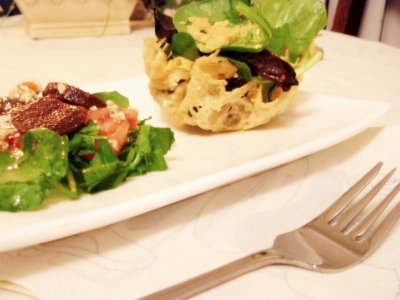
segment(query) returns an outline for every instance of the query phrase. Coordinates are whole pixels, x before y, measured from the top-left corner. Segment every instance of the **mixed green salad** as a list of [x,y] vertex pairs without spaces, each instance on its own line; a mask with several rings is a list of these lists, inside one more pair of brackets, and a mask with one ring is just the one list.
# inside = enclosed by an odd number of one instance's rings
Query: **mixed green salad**
[[[251,80],[255,80],[265,85],[280,85],[284,91],[297,84],[297,77],[316,64],[322,55],[308,56],[313,41],[318,33],[326,24],[327,19],[325,7],[321,0],[203,0],[195,1],[183,0],[180,4],[174,0],[161,1],[152,0],[144,2],[155,9],[155,24],[156,36],[160,39],[165,39],[165,51],[172,56],[182,56],[191,60],[216,51],[222,56],[227,57],[238,69],[238,77],[233,84],[240,85]],[[0,151],[0,210],[12,211],[31,210],[37,209],[49,195],[51,189],[55,189],[72,199],[77,199],[81,192],[92,193],[117,187],[129,177],[143,174],[150,171],[165,170],[167,166],[164,156],[170,149],[174,139],[174,133],[168,128],[158,128],[148,125],[146,120],[141,120],[127,135],[123,147],[115,152],[106,137],[100,133],[102,126],[90,119],[79,131],[66,135],[60,135],[50,129],[38,128],[32,129],[23,134],[18,151]],[[227,22],[226,27],[241,29],[232,42],[221,46],[216,43],[204,43],[189,33],[193,18],[205,18],[212,26],[219,22]],[[111,99],[120,107],[129,107],[129,101],[123,96],[114,92],[96,94],[102,100]],[[170,18],[157,8],[176,8],[174,16]],[[294,65],[306,56],[307,62],[294,70],[287,63]]]
[[[266,49],[279,56],[284,57],[288,48],[291,62],[294,62],[308,51],[311,43],[318,33],[326,24],[327,20],[326,9],[322,1],[318,0],[200,0],[182,6],[178,9],[173,17],[174,26],[179,33],[188,33],[188,26],[192,23],[188,20],[192,17],[207,18],[211,25],[219,21],[229,21],[229,26],[234,26],[238,25],[246,29],[246,34],[238,36],[232,43],[223,47],[223,50],[228,50],[242,52],[259,52]],[[215,50],[211,48],[206,52],[211,52]]]
[[[174,141],[174,133],[168,128],[158,128],[146,124],[147,120],[140,121],[128,134],[124,145],[117,153],[111,146],[106,136],[99,134],[102,126],[90,119],[86,125],[70,135],[60,135],[51,130],[43,128],[32,129],[23,134],[19,151],[0,151],[0,210],[9,211],[33,210],[38,208],[49,195],[51,189],[55,189],[71,199],[77,199],[81,192],[91,193],[115,188],[129,177],[140,175],[150,171],[157,171],[166,170],[167,166],[164,156],[170,149]],[[119,107],[129,107],[128,99],[116,92],[95,94],[103,100],[112,99]]]
[[[151,2],[155,9],[155,31],[157,38],[165,40],[168,46],[164,45],[165,52],[171,57],[181,56],[193,61],[202,56],[218,51],[220,56],[227,57],[238,70],[238,78],[233,81],[233,88],[238,87],[250,81],[254,81],[266,85],[265,90],[271,91],[276,85],[281,86],[285,92],[293,85],[298,85],[297,78],[316,64],[322,58],[322,52],[313,52],[312,47],[314,39],[327,24],[327,15],[325,6],[321,0],[201,0],[185,1],[178,6],[174,0]],[[236,30],[237,34],[232,37],[230,41],[219,42],[221,38],[217,35],[226,35],[228,30],[220,30],[222,21],[225,28]],[[165,15],[164,10],[177,6],[173,16]],[[206,28],[202,22],[200,26],[199,19],[206,19],[211,26]],[[264,100],[269,101],[268,97]]]

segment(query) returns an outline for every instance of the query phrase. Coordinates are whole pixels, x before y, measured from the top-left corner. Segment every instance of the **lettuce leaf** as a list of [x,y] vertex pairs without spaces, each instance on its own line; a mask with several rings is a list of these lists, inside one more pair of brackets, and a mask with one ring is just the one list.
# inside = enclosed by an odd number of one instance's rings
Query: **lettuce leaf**
[[[86,130],[85,127],[73,136],[70,140],[74,140],[74,149],[81,149],[77,152],[71,152],[69,160],[73,174],[79,188],[85,192],[92,193],[104,190],[115,188],[123,182],[129,177],[141,175],[151,171],[162,171],[167,169],[167,164],[164,157],[171,147],[175,140],[173,132],[168,128],[158,128],[146,124],[143,120],[137,128],[130,133],[129,141],[122,150],[121,154],[118,157],[113,151],[107,140],[100,136],[96,136],[96,131]],[[85,149],[92,149],[96,148],[95,156],[90,161],[81,156],[82,149],[84,154],[89,153]]]
[[[258,52],[266,49],[279,56],[285,56],[287,48],[289,51],[290,62],[294,62],[300,57],[308,51],[311,43],[321,29],[323,29],[327,22],[327,15],[325,5],[319,0],[256,0],[250,1],[242,0],[200,0],[180,7],[176,12],[173,18],[174,24],[178,32],[188,32],[189,20],[192,17],[198,17],[207,18],[211,24],[220,21],[228,20],[231,26],[246,26],[247,35],[242,36],[238,36],[235,41],[228,45],[223,47],[224,50],[243,52]],[[253,23],[249,26],[249,21]]]
[[121,107],[125,108],[129,107],[129,99],[118,92],[116,91],[112,91],[110,92],[102,92],[94,93],[93,95],[103,100],[104,101],[110,100],[114,102],[117,105]]
[[[0,152],[0,210],[13,212],[25,210],[34,210],[40,207],[48,196],[51,190],[55,189],[72,199],[77,199],[79,190],[90,193],[116,188],[129,177],[141,175],[151,171],[162,171],[167,169],[167,164],[164,157],[175,141],[174,134],[169,128],[160,128],[147,125],[145,120],[140,122],[138,127],[131,132],[128,140],[119,156],[115,154],[106,137],[99,136],[100,126],[92,121],[71,136],[61,136],[48,129],[34,129],[25,133],[22,138],[22,147],[20,156],[12,152]],[[97,94],[106,99],[113,99],[122,105],[126,105],[126,98],[115,91]],[[94,156],[88,160],[88,155]]]
[[[68,140],[66,136],[61,136],[51,130],[45,129],[34,129],[24,134],[22,141],[22,149],[23,155],[19,158],[13,158],[10,152],[0,152],[1,169],[0,178],[0,210],[16,211],[25,210],[32,210],[38,208],[49,194],[51,187],[52,189],[51,181],[59,182],[68,173]],[[46,179],[53,178],[50,180]]]
[[288,1],[278,0],[253,0],[253,7],[255,11],[265,19],[266,19],[272,31],[271,36],[266,46],[267,49],[280,56],[284,56],[286,47],[289,49],[290,60],[293,62],[308,50],[312,41],[317,35],[320,30],[324,28],[327,22],[327,16],[326,9],[322,1],[318,0],[292,0]]
[[245,20],[242,18],[240,16],[235,8],[238,3],[243,2],[248,5],[250,5],[250,0],[202,0],[192,2],[186,5],[181,6],[174,15],[173,21],[176,29],[180,32],[187,32],[187,27],[190,23],[189,22],[189,18],[194,16],[195,17],[207,18],[209,20],[210,24],[214,24],[215,22],[227,20],[234,25],[242,24]]
[[[228,20],[231,27],[236,26],[245,26],[248,20],[242,17],[236,8],[237,5],[242,4],[245,6],[250,4],[250,0],[203,0],[192,2],[179,8],[174,15],[173,22],[178,32],[183,32],[188,33],[188,26],[192,23],[188,20],[192,17],[208,18],[209,23],[213,24],[220,21]],[[229,50],[255,52],[262,50],[262,47],[265,42],[266,38],[263,31],[262,32],[257,25],[252,27],[246,27],[247,33],[245,36],[238,36],[237,39],[224,49]],[[210,49],[210,52],[215,50],[217,49]]]

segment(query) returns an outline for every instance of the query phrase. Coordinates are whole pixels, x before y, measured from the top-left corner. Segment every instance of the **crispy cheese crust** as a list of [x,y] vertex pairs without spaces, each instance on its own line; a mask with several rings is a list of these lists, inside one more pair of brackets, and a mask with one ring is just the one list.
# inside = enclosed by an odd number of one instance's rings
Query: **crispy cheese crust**
[[283,92],[279,87],[273,92],[275,100],[268,102],[263,102],[262,91],[262,85],[254,82],[250,82],[231,91],[224,89],[227,84],[226,79],[236,76],[237,69],[226,58],[218,56],[217,51],[208,56],[203,56],[193,62],[182,57],[167,60],[167,56],[162,49],[162,42],[153,37],[147,37],[144,42],[143,54],[146,73],[150,80],[149,87],[150,92],[155,101],[175,120],[180,124],[186,124],[195,126],[215,132],[249,129],[266,123],[279,114],[285,111],[293,101],[298,87],[294,86],[287,92]]

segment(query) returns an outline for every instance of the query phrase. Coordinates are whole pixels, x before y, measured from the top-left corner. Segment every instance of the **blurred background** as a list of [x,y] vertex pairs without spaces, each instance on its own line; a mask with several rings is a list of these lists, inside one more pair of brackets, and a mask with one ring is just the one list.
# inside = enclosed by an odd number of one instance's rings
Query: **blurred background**
[[400,0],[326,0],[324,1],[328,11],[328,22],[327,29],[344,33],[370,40],[379,41],[400,48],[400,35],[398,32],[400,28]]
[[11,15],[19,14],[20,12],[17,6],[15,5],[13,0],[0,0],[0,16]]
[[[400,27],[400,0],[320,0],[325,3],[328,13],[328,22],[327,29],[348,34],[370,40],[378,41],[400,48],[400,34],[398,34]],[[13,0],[0,0],[0,16],[9,16],[21,13]],[[144,6],[139,2],[138,6]]]

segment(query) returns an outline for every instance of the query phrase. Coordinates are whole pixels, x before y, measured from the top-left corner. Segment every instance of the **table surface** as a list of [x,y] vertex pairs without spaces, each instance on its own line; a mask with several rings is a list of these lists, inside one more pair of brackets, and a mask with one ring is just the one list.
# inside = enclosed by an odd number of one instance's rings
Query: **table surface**
[[[189,278],[250,253],[271,246],[275,236],[298,227],[317,215],[334,200],[337,195],[345,189],[345,183],[350,182],[379,160],[385,161],[387,168],[400,166],[399,150],[400,124],[400,49],[383,44],[327,31],[323,31],[315,43],[324,49],[324,59],[304,76],[301,89],[312,92],[356,99],[390,102],[393,108],[388,115],[373,124],[371,128],[339,144],[269,171],[124,221],[70,237],[26,248],[0,253],[0,297],[15,299],[133,299]],[[145,37],[153,34],[153,28],[137,28],[129,35],[36,40],[30,39],[23,30],[24,20],[21,15],[7,19],[0,27],[0,95],[4,95],[20,81],[34,78],[44,84],[53,80],[80,86],[123,79],[143,75],[142,42]],[[400,222],[378,250],[362,264],[340,273],[322,274],[289,267],[273,266],[248,274],[200,295],[196,299],[400,299],[400,250],[398,245]],[[400,176],[396,174],[392,183],[398,181]]]

